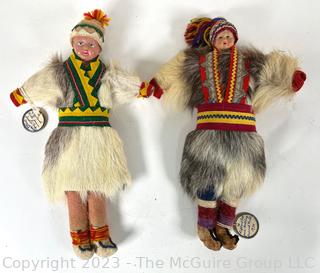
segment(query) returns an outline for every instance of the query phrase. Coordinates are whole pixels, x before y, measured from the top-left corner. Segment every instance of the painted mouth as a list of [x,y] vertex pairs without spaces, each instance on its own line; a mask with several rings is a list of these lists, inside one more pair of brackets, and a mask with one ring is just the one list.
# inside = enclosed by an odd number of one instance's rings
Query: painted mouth
[[86,56],[90,55],[89,51],[86,50],[81,52],[83,56],[84,55]]

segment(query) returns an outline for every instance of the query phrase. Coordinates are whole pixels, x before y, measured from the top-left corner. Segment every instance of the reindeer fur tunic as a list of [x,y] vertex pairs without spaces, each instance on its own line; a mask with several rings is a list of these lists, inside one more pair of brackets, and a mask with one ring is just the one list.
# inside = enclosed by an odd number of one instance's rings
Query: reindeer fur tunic
[[[188,134],[185,141],[180,173],[181,184],[186,192],[193,198],[197,198],[197,193],[213,187],[217,198],[221,198],[230,203],[236,205],[239,200],[252,194],[262,183],[265,175],[266,167],[263,138],[256,132],[231,131],[215,130],[201,130],[197,129]],[[297,61],[292,57],[277,51],[265,55],[253,48],[238,48],[239,56],[239,67],[233,103],[239,103],[245,95],[241,83],[243,78],[248,74],[243,63],[249,63],[250,82],[245,104],[251,105],[256,114],[281,97],[291,97],[294,93],[291,88],[292,75],[297,67]],[[205,102],[199,68],[199,58],[211,53],[209,49],[187,49],[182,51],[168,63],[164,65],[156,75],[155,79],[165,92],[163,98],[165,104],[179,110],[196,107]],[[218,65],[221,85],[224,91],[228,78],[228,71],[230,63],[230,49],[219,54]],[[210,104],[217,101],[216,95],[212,92],[210,99]]]
[[[52,133],[46,145],[43,172],[44,187],[49,199],[54,202],[63,198],[66,191],[78,191],[84,200],[88,191],[100,193],[108,197],[112,196],[130,182],[130,175],[128,170],[122,142],[117,133],[112,127],[87,127],[83,126],[69,127],[62,127],[58,126]],[[25,82],[22,87],[23,95],[29,102],[50,106],[56,109],[63,107],[69,107],[73,106],[74,92],[63,66],[63,61],[55,57],[52,62]],[[139,92],[140,82],[139,78],[131,75],[112,65],[107,65],[105,74],[101,81],[101,85],[98,91],[98,98],[101,106],[110,109],[115,106],[131,101]]]

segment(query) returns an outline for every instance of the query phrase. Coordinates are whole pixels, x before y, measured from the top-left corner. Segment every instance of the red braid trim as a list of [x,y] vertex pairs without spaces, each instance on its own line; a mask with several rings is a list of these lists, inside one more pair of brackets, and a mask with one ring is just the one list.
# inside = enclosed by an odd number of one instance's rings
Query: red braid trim
[[247,72],[248,73],[244,76],[243,83],[243,90],[245,93],[246,94],[242,99],[240,103],[245,103],[246,101],[247,96],[248,94],[250,78],[250,65],[249,61],[245,61],[245,68]]
[[206,69],[203,65],[206,61],[206,57],[207,56],[203,55],[201,56],[200,57],[199,64],[201,80],[202,84],[202,91],[204,98],[205,102],[208,103],[209,101],[209,90],[207,86],[205,86],[206,78],[207,80],[206,73]]

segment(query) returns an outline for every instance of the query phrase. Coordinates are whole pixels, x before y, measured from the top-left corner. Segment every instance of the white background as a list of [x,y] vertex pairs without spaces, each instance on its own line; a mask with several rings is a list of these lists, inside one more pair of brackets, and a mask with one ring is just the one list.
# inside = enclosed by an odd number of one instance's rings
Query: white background
[[[235,0],[223,1],[203,0],[199,1],[175,0],[117,0],[102,1],[68,0],[35,0],[25,1],[1,1],[0,84],[0,149],[1,153],[0,230],[0,272],[15,272],[26,271],[51,272],[58,269],[63,272],[99,272],[210,272],[320,272],[319,208],[320,129],[319,50],[320,5],[318,0],[277,0],[271,1]],[[49,204],[44,195],[41,184],[41,168],[45,143],[57,123],[56,113],[50,111],[49,125],[40,133],[29,133],[21,126],[21,117],[30,106],[15,108],[9,99],[9,93],[44,65],[56,51],[66,57],[70,51],[69,38],[70,30],[81,19],[83,12],[102,7],[112,19],[110,26],[106,30],[106,41],[102,57],[106,61],[113,59],[137,74],[144,80],[150,79],[161,65],[185,46],[183,36],[186,25],[191,18],[202,16],[224,16],[237,26],[241,43],[250,43],[266,52],[276,48],[292,52],[300,59],[303,70],[307,73],[308,79],[302,91],[295,98],[294,102],[277,104],[258,116],[258,129],[265,141],[268,169],[264,187],[251,198],[242,202],[238,211],[248,211],[256,215],[261,223],[257,237],[249,240],[241,239],[236,250],[213,252],[205,248],[196,236],[196,207],[183,192],[179,184],[178,173],[185,136],[196,125],[190,112],[178,113],[166,113],[157,99],[139,100],[114,112],[112,123],[123,139],[130,169],[134,178],[132,186],[109,204],[109,217],[112,235],[120,250],[109,261],[95,258],[86,264],[73,255],[70,243],[67,214],[64,204],[58,205]]]

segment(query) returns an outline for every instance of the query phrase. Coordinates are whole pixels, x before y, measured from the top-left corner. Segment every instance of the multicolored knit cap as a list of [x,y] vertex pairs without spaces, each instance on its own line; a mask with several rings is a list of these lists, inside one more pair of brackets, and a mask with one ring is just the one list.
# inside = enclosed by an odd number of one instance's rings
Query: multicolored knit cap
[[104,41],[104,31],[105,27],[109,25],[109,21],[111,20],[103,11],[99,9],[95,9],[95,10],[90,12],[84,13],[84,19],[79,22],[72,30],[71,35],[71,41],[72,43],[72,39],[76,36],[84,36],[92,38],[97,41],[101,48]]
[[234,25],[229,22],[224,18],[220,17],[218,17],[213,19],[214,23],[210,31],[210,35],[209,36],[211,41],[213,42],[218,34],[223,31],[226,30],[228,30],[232,32],[234,36],[235,40],[235,44],[237,42],[238,38],[237,30]]
[[187,44],[194,48],[211,47],[213,46],[213,42],[217,35],[221,32],[225,30],[229,30],[233,33],[235,40],[235,44],[238,39],[238,35],[237,30],[234,25],[229,22],[223,17],[217,17],[212,19],[205,17],[200,18],[196,18],[191,20],[186,29],[185,34],[185,40]]

